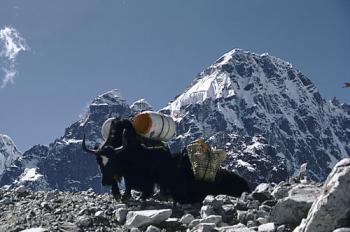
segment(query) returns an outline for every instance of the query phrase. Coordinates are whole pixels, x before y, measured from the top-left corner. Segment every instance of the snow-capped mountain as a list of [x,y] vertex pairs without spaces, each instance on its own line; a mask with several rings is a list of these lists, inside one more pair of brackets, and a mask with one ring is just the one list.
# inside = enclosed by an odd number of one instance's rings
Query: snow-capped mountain
[[335,101],[328,102],[323,99],[317,89],[311,81],[299,71],[293,68],[291,64],[278,58],[265,54],[261,55],[238,49],[234,49],[221,57],[212,65],[202,72],[188,88],[166,107],[162,111],[171,115],[177,122],[178,136],[172,145],[173,149],[181,148],[185,144],[197,138],[205,138],[214,146],[227,149],[229,157],[225,165],[230,169],[236,169],[253,182],[270,181],[277,181],[285,179],[295,173],[302,163],[308,163],[310,174],[316,180],[324,179],[338,160],[348,156],[349,152],[350,132],[350,117],[346,105],[341,105]]
[[85,132],[89,144],[98,144],[102,142],[101,129],[101,125],[107,118],[115,116],[124,117],[129,117],[132,111],[122,98],[117,90],[112,90],[108,92],[96,97],[89,106],[85,115],[78,121],[66,129],[64,135],[47,146],[35,146],[23,154],[23,157],[15,161],[13,165],[5,171],[3,178],[0,182],[0,185],[17,184],[23,184],[34,189],[41,190],[51,189],[72,190],[85,190],[92,187],[96,192],[103,192],[107,190],[100,185],[100,174],[96,162],[95,157],[82,151],[81,146],[81,141]]
[[10,166],[13,162],[15,160],[21,156],[21,154],[17,149],[14,143],[10,137],[6,135],[0,134],[0,180],[1,178],[3,173],[6,168]]
[[[247,178],[253,185],[263,182],[278,182],[294,175],[302,163],[308,163],[309,176],[316,180],[323,180],[337,161],[348,156],[350,140],[350,105],[340,104],[337,100],[325,101],[311,81],[287,62],[267,54],[256,54],[238,49],[234,49],[224,55],[201,73],[188,88],[160,111],[172,116],[177,124],[177,137],[168,143],[174,153],[195,139],[204,137],[213,147],[224,148],[229,155],[223,166],[237,172]],[[38,189],[58,188],[64,190],[85,190],[91,187],[99,193],[107,190],[100,185],[100,174],[94,157],[82,151],[81,141],[85,132],[90,147],[102,143],[101,125],[109,117],[116,116],[127,118],[140,111],[153,109],[143,98],[129,106],[116,89],[95,97],[82,118],[67,128],[64,135],[47,146],[35,146],[26,152],[8,168],[4,172],[0,185],[19,183]]]

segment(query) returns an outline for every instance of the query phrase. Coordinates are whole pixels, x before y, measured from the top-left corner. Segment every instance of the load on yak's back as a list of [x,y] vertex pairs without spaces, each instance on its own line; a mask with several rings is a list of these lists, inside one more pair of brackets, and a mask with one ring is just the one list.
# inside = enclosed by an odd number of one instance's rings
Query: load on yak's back
[[225,160],[227,155],[225,151],[221,149],[211,149],[204,141],[200,139],[193,142],[186,147],[190,162],[192,166],[192,170],[196,179],[211,182],[215,180],[216,173],[220,167],[221,163]]

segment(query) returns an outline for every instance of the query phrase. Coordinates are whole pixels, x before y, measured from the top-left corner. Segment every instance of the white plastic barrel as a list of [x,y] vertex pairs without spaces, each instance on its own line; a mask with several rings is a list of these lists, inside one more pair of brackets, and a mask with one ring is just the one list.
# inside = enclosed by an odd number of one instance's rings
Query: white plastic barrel
[[112,121],[116,118],[111,117],[113,118],[108,118],[103,124],[101,129],[101,133],[104,140],[107,140],[109,133]]
[[167,141],[171,139],[175,134],[176,130],[176,126],[174,120],[169,116],[160,113],[149,111],[145,111],[134,116],[133,121],[132,119],[133,126],[138,134],[144,137],[155,140],[162,141]]

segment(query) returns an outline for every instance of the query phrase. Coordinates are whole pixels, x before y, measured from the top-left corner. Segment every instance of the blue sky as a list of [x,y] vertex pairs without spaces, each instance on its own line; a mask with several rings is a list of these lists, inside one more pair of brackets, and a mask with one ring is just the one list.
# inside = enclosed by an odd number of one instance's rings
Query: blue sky
[[[270,0],[179,0],[175,1],[155,0],[144,1],[128,0],[74,0],[49,1],[45,0],[0,0],[0,28],[11,27],[17,30],[30,49],[19,53],[14,61],[16,74],[14,84],[8,83],[4,88],[0,88],[0,132],[11,136],[22,152],[36,144],[46,144],[63,135],[64,129],[77,120],[86,106],[95,96],[111,89],[117,88],[129,103],[144,97],[157,109],[164,106],[192,82],[197,74],[223,54],[236,47],[259,53],[267,52],[290,62],[314,82],[324,98],[330,99],[334,96],[349,104],[350,90],[341,88],[343,83],[350,80],[350,0],[298,0],[294,1]],[[0,79],[3,79],[4,72],[0,72]]]

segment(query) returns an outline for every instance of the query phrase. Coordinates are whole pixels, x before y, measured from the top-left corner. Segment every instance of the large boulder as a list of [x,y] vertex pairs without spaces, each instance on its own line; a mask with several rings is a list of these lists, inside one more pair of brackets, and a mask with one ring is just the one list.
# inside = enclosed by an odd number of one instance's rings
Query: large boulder
[[350,199],[349,195],[350,191],[350,158],[346,158],[337,163],[324,184],[321,195],[318,198],[313,204],[306,218],[302,222],[293,232],[311,232],[315,231],[320,232],[325,232],[332,231],[337,228],[350,226]]
[[130,229],[130,228],[137,227],[154,224],[158,224],[166,220],[170,217],[172,213],[172,209],[164,209],[162,210],[151,210],[135,211],[131,211],[127,214],[125,226]]
[[271,213],[272,220],[277,224],[288,224],[292,225],[297,226],[301,221],[307,214],[312,204],[318,197],[321,191],[320,187],[314,184],[298,184],[290,188],[288,192],[288,196],[278,200],[277,204],[276,204]]

